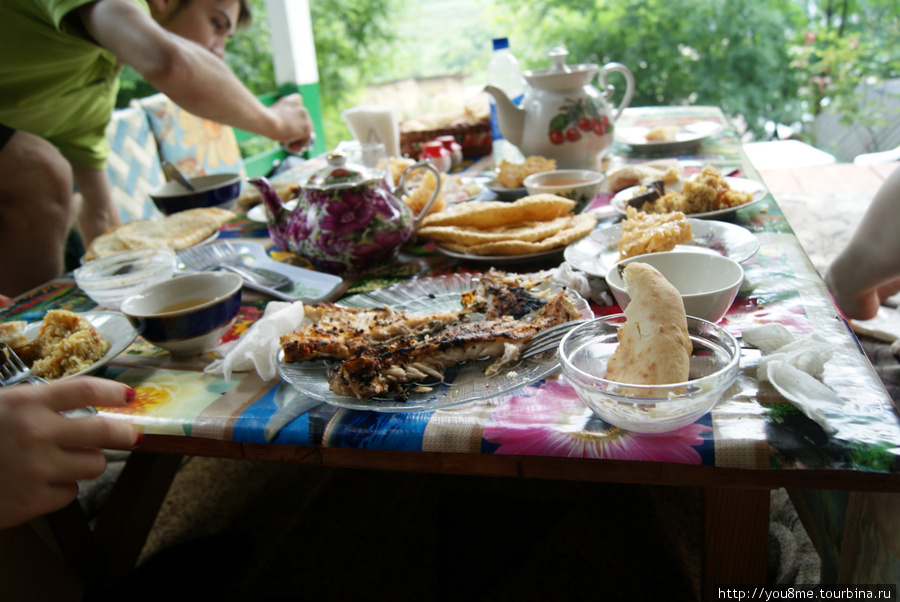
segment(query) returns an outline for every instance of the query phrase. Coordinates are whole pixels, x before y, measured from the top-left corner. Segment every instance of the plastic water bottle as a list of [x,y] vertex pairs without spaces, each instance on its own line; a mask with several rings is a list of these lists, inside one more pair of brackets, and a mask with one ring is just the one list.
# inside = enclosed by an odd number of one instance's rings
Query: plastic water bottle
[[[520,105],[524,91],[524,84],[518,60],[510,51],[508,37],[493,39],[493,55],[488,64],[487,71],[488,83],[504,91],[514,104]],[[517,148],[503,138],[499,128],[496,103],[491,96],[490,103],[490,115],[493,149],[492,154],[496,163],[503,159],[515,161],[516,156],[522,157]]]

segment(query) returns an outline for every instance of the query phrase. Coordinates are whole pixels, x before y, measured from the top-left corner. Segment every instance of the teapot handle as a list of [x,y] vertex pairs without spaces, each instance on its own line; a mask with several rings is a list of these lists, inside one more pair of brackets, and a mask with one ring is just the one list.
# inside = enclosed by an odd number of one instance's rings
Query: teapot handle
[[606,75],[611,72],[619,72],[626,78],[626,88],[624,96],[618,107],[613,121],[617,121],[621,114],[629,105],[634,94],[635,82],[633,75],[627,67],[620,63],[612,62],[603,66],[599,73],[599,81],[601,93],[607,98],[611,97],[615,90],[615,86],[606,83]]
[[440,193],[442,182],[441,177],[441,173],[429,160],[422,160],[404,169],[400,178],[395,196],[407,195],[409,192],[406,187],[406,181],[409,174],[418,169],[425,169],[431,171],[435,177],[436,183],[434,191],[418,216],[415,217],[413,223],[413,230],[417,229],[422,219],[426,216]]

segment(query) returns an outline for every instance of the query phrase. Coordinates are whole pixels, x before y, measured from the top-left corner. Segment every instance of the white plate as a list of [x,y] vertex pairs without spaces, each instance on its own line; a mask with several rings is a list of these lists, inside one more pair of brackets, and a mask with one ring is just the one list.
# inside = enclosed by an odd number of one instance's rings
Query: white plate
[[[729,223],[710,220],[689,219],[693,234],[692,241],[675,247],[674,251],[703,251],[719,254],[739,262],[745,261],[756,253],[760,245],[758,238],[752,233],[741,226]],[[622,225],[618,224],[594,230],[590,235],[569,245],[565,251],[565,260],[574,267],[588,274],[604,278],[609,270],[619,261],[617,243],[621,235]]]
[[[101,336],[109,342],[109,348],[104,356],[87,368],[75,374],[63,377],[61,380],[81,375],[90,374],[97,371],[127,348],[136,338],[136,330],[122,313],[105,311],[92,311],[79,314],[90,322]],[[37,321],[27,324],[24,330],[24,335],[29,339],[36,337],[41,329],[43,321]]]
[[331,297],[342,283],[342,279],[335,275],[314,271],[280,262],[269,257],[262,245],[256,242],[224,240],[213,244],[192,248],[178,253],[178,258],[185,271],[201,271],[208,270],[228,259],[240,258],[246,266],[269,270],[285,276],[291,280],[293,286],[288,290],[268,288],[245,280],[245,286],[261,291],[283,300],[290,301],[301,300],[308,303],[323,302]]
[[[764,199],[769,192],[762,183],[752,180],[743,178],[725,177],[724,179],[733,190],[743,192],[751,192],[754,196],[749,202],[733,207],[712,211],[689,214],[689,217],[697,219],[708,219],[728,216],[733,214],[737,211],[753,205]],[[625,216],[629,200],[640,190],[642,186],[634,186],[620,191],[611,199],[610,204],[621,214]],[[682,183],[666,186],[667,191],[679,191]]]
[[660,141],[650,141],[645,138],[647,134],[654,127],[634,126],[617,126],[615,130],[615,141],[627,144],[637,151],[649,153],[675,153],[688,151],[698,146],[705,140],[721,132],[723,128],[719,122],[702,121],[688,124],[680,128],[674,140]]
[[[259,203],[249,210],[246,213],[247,218],[255,222],[267,224],[267,212],[264,203]],[[296,206],[298,201],[295,199],[286,202],[284,205],[287,210],[292,211]]]
[[556,257],[562,257],[564,247],[560,247],[537,253],[518,255],[477,255],[457,252],[445,248],[435,243],[435,249],[443,255],[471,263],[487,264],[491,266],[512,265],[526,263],[535,263],[543,261],[548,261]]
[[508,188],[498,184],[496,178],[494,178],[485,183],[485,188],[496,195],[499,200],[516,200],[525,196],[527,196],[527,189],[523,187],[515,188]]
[[[482,360],[469,362],[447,369],[443,383],[433,385],[432,391],[426,393],[410,392],[406,401],[393,398],[362,401],[355,397],[339,396],[330,391],[327,379],[329,364],[324,361],[292,363],[285,363],[279,353],[278,373],[301,392],[341,408],[382,412],[430,411],[502,395],[538,380],[556,371],[559,365],[558,354],[546,355],[540,359],[530,358],[491,376],[485,376],[484,371],[494,360]],[[474,288],[474,277],[470,275],[454,274],[404,282],[368,293],[352,296],[339,302],[341,306],[368,308],[387,306],[414,313],[429,313],[461,309],[461,294]],[[584,318],[593,318],[593,313],[586,301],[570,290],[576,301],[576,305]]]

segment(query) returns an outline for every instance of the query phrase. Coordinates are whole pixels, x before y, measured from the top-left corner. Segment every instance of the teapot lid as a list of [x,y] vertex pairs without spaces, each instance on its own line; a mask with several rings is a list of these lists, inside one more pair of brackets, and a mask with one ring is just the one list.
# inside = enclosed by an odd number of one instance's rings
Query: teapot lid
[[306,182],[306,188],[327,189],[341,187],[351,187],[377,180],[383,177],[383,173],[363,166],[348,164],[348,153],[336,150],[325,155],[328,165],[311,175]]
[[582,87],[590,82],[598,70],[598,66],[594,64],[584,64],[566,65],[566,59],[569,53],[565,48],[557,47],[548,53],[552,63],[551,68],[540,70],[530,70],[523,73],[524,78],[535,88],[546,90],[568,90]]

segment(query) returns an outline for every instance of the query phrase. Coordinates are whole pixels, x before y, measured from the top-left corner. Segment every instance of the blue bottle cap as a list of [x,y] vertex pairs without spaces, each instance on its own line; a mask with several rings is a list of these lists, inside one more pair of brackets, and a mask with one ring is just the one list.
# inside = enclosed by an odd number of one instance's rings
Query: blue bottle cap
[[493,39],[493,50],[496,51],[502,49],[508,48],[509,46],[508,38],[504,37],[502,38],[497,38]]

